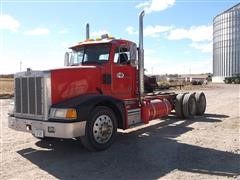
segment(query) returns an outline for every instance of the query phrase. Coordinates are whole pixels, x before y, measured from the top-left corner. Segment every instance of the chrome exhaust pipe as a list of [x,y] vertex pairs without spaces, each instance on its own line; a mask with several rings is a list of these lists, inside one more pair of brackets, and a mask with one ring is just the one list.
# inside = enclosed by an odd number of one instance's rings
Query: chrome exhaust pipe
[[146,12],[142,11],[139,16],[139,40],[138,57],[138,63],[139,79],[139,99],[142,104],[142,101],[144,93],[144,57],[143,40],[143,18],[145,14],[145,13]]
[[90,30],[89,23],[87,23],[86,26],[86,40],[89,39],[90,39]]

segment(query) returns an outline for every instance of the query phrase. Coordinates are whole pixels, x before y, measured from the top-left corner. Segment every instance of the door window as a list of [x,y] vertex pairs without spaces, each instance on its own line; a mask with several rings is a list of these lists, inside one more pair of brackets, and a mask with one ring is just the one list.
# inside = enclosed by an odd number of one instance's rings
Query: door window
[[114,62],[114,63],[124,65],[129,63],[130,52],[128,48],[124,47],[118,47],[115,49]]
[[114,59],[114,63],[117,64],[123,65],[130,64],[133,66],[136,66],[137,62],[136,63],[137,57],[137,51],[136,44],[132,44],[130,47],[130,48],[126,46],[121,46],[116,48],[115,51]]

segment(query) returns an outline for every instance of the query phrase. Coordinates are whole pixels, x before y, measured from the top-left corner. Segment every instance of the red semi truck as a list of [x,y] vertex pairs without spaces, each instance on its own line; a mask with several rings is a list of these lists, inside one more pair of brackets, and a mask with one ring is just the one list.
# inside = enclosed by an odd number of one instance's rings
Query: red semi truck
[[8,123],[10,128],[17,130],[31,133],[36,137],[43,139],[48,137],[69,139],[74,138],[79,138],[87,149],[95,151],[103,150],[109,147],[113,142],[118,129],[124,130],[143,123],[147,124],[151,120],[170,115],[172,110],[175,110],[177,117],[186,118],[204,114],[206,107],[206,99],[204,93],[184,93],[180,94],[172,93],[154,93],[148,94],[144,92],[144,61],[143,38],[143,22],[144,10],[139,16],[139,47],[133,42],[126,40],[113,38],[105,35],[100,39],[89,39],[89,26],[87,23],[86,32],[86,40],[70,48],[71,52],[65,54],[65,67],[60,69],[54,69],[46,71],[33,71],[29,69],[25,72],[15,73],[15,94],[14,111],[9,114],[9,119]]

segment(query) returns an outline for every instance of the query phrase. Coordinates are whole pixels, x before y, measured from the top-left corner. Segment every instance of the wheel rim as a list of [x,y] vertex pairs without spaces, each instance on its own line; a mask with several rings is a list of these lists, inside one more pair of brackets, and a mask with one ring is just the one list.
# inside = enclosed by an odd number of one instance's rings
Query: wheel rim
[[103,144],[109,141],[112,135],[113,131],[113,124],[111,118],[107,115],[102,115],[98,117],[97,118],[94,124],[93,129],[93,136],[96,142],[102,144]]

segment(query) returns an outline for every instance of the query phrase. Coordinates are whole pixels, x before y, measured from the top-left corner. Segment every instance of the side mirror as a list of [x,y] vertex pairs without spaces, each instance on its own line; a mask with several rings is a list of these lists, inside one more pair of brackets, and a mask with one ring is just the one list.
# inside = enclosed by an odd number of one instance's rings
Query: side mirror
[[66,52],[64,58],[64,66],[69,66],[70,65],[69,58],[69,54],[70,53]]
[[137,58],[138,53],[138,49],[135,44],[132,44],[130,47],[130,64],[134,67],[136,67],[138,63],[137,64],[137,60],[138,56]]

